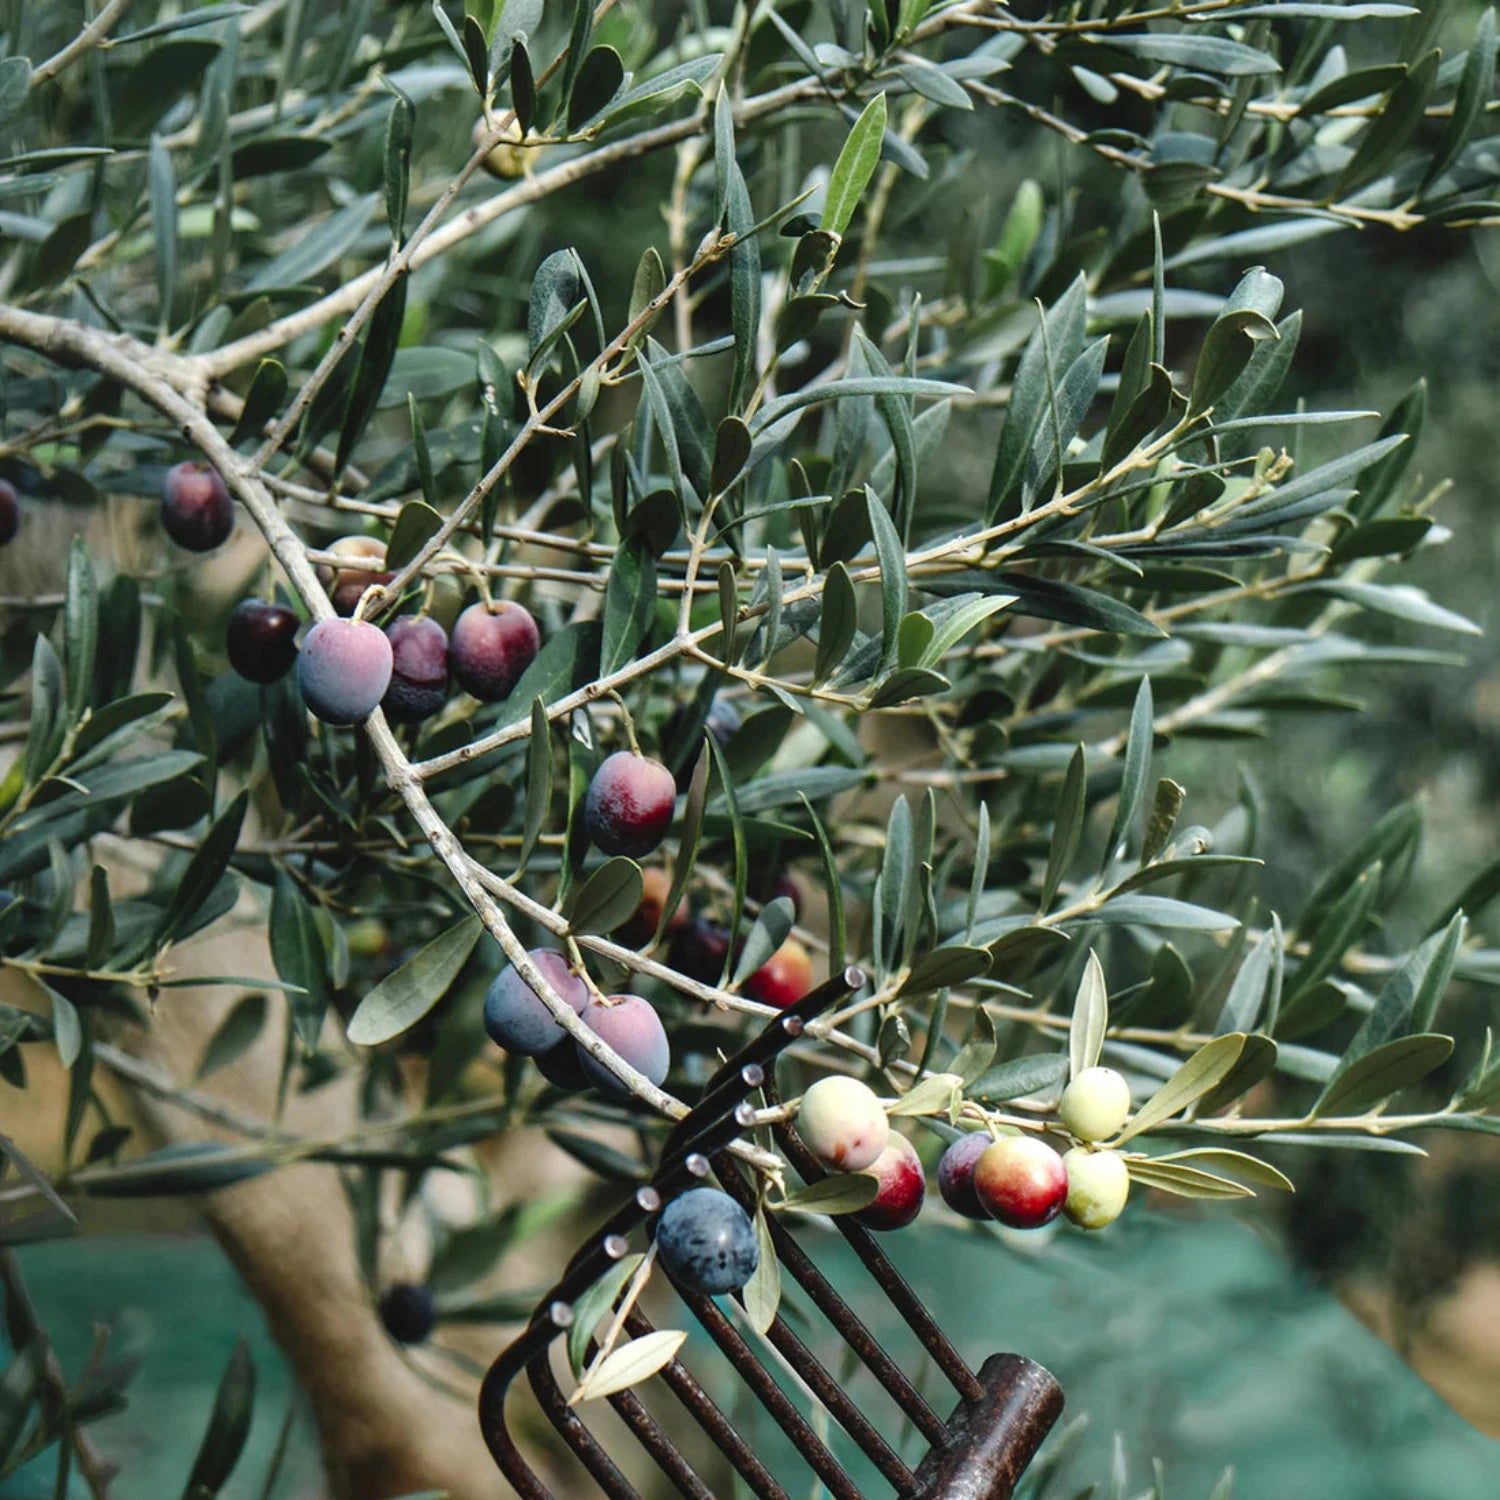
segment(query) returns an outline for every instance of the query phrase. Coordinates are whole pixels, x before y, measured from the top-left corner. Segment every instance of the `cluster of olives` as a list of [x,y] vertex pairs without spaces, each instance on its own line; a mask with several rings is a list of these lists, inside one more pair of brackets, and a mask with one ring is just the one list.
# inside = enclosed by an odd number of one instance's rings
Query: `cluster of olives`
[[[730,929],[706,915],[691,916],[681,907],[668,924],[668,959],[676,971],[703,984],[717,984],[732,944]],[[812,988],[814,975],[811,955],[797,937],[789,936],[758,969],[749,974],[741,987],[746,996],[783,1010],[801,1000]],[[756,895],[764,902],[780,896],[791,901],[794,918],[801,916],[801,895],[794,881],[782,871],[760,881]],[[656,886],[648,880],[646,900],[652,901]],[[658,917],[666,893],[653,901]],[[648,871],[646,875],[665,884],[665,878]]]
[[[948,1146],[939,1163],[936,1180],[945,1203],[958,1214],[976,1220],[993,1219],[1014,1229],[1039,1228],[1062,1214],[1084,1229],[1103,1229],[1123,1211],[1129,1192],[1129,1174],[1123,1156],[1096,1144],[1120,1132],[1130,1112],[1130,1093],[1125,1079],[1112,1068],[1094,1067],[1082,1071],[1066,1088],[1059,1106],[1059,1124],[1080,1143],[1062,1154],[1037,1136],[1020,1134],[995,1137],[983,1129],[963,1136]],[[887,1116],[874,1092],[854,1078],[835,1076],[817,1081],[803,1096],[797,1118],[798,1130],[814,1154],[831,1169],[847,1172],[868,1171],[878,1182],[877,1197],[854,1217],[874,1229],[899,1229],[915,1219],[925,1199],[926,1185],[922,1164],[911,1143],[891,1130]]]
[[[571,1091],[593,1086],[616,1098],[630,1098],[630,1090],[606,1067],[571,1039],[535,991],[513,967],[506,967],[489,986],[484,1007],[484,1025],[492,1041],[510,1053],[534,1058],[542,1074],[557,1087]],[[537,947],[527,955],[557,994],[595,1034],[655,1086],[667,1077],[671,1059],[670,1044],[658,1013],[648,1000],[636,995],[594,996],[561,951]]]
[[[426,615],[399,616],[383,628],[352,616],[366,587],[389,580],[392,574],[324,566],[320,571],[339,617],[318,621],[306,633],[299,651],[295,640],[300,621],[292,609],[257,598],[243,599],[231,614],[225,647],[232,667],[251,682],[270,683],[284,676],[295,663],[301,693],[309,709],[326,723],[344,726],[362,723],[378,706],[395,723],[416,724],[436,714],[447,701],[451,680],[480,701],[498,702],[507,696],[540,649],[540,632],[530,612],[516,602],[483,600],[461,612],[450,636],[438,621]],[[330,551],[353,560],[384,561],[384,546],[374,538],[354,537],[337,542]]]

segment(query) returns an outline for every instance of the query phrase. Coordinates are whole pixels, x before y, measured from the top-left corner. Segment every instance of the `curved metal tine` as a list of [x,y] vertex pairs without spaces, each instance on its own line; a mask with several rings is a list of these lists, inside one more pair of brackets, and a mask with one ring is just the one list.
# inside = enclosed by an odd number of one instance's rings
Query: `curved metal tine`
[[747,1385],[803,1456],[835,1500],[865,1500],[858,1488],[754,1352],[710,1298],[699,1294],[681,1293],[684,1301]]
[[714,1494],[704,1483],[684,1456],[670,1441],[632,1390],[626,1390],[609,1397],[610,1404],[627,1425],[668,1480],[686,1500],[716,1500]]
[[728,1100],[726,1111],[705,1122],[681,1143],[680,1147],[664,1151],[657,1175],[653,1180],[664,1202],[673,1195],[668,1189],[681,1162],[694,1155],[707,1158],[721,1152],[755,1123],[755,1109],[746,1096],[753,1089],[761,1086],[764,1072],[757,1066],[748,1066],[742,1071],[756,1081],[745,1085],[738,1099]]
[[764,1028],[721,1066],[705,1087],[705,1100],[741,1067],[749,1063],[766,1064],[790,1043],[802,1037],[808,1023],[827,1010],[847,999],[866,984],[866,974],[857,966],[849,965],[770,1020]]
[[643,1223],[648,1216],[660,1210],[662,1199],[656,1186],[642,1184],[624,1205],[584,1242],[569,1260],[557,1282],[544,1298],[543,1302],[561,1301],[570,1303],[603,1272],[605,1261],[620,1258],[629,1233]]
[[516,1377],[539,1350],[544,1355],[557,1333],[572,1324],[572,1310],[566,1303],[553,1302],[538,1310],[529,1326],[492,1363],[483,1380],[478,1400],[478,1416],[481,1434],[500,1471],[523,1500],[555,1500],[550,1491],[530,1467],[510,1433],[505,1413],[506,1398]]
[[[971,1401],[983,1396],[983,1388],[969,1366],[890,1260],[881,1251],[869,1231],[842,1215],[833,1218],[836,1226],[958,1393]],[[773,1127],[776,1142],[797,1172],[809,1183],[819,1181],[827,1174],[788,1122]],[[774,1078],[769,1076],[764,1086],[768,1104],[781,1102]]]
[[[918,1428],[930,1444],[940,1442],[947,1435],[946,1425],[880,1343],[774,1215],[767,1215],[768,1226],[781,1265],[795,1278],[842,1338]],[[720,1157],[713,1165],[722,1185],[749,1212],[754,1212],[754,1198],[734,1164]]]
[[[679,1360],[673,1359],[658,1373],[702,1430],[731,1463],[760,1500],[791,1500],[787,1493],[755,1455],[710,1396],[693,1378]],[[638,1309],[633,1309],[627,1318],[625,1327],[633,1339],[655,1332],[652,1322]]]
[[784,1320],[778,1316],[767,1330],[766,1337],[845,1431],[865,1453],[900,1494],[912,1483],[911,1471],[880,1434],[842,1385],[822,1364]]
[[[659,1173],[655,1182],[638,1188],[630,1201],[612,1216],[571,1258],[561,1277],[543,1300],[548,1302],[558,1300],[571,1303],[601,1275],[610,1261],[618,1260],[628,1249],[626,1235],[640,1225],[691,1180],[705,1178],[709,1169],[708,1159],[700,1153],[689,1153]],[[731,1136],[741,1127],[732,1122],[725,1132]]]
[[568,1405],[552,1372],[548,1351],[544,1351],[526,1365],[528,1378],[544,1412],[565,1443],[580,1459],[610,1500],[642,1500],[639,1495],[594,1437],[586,1425]]

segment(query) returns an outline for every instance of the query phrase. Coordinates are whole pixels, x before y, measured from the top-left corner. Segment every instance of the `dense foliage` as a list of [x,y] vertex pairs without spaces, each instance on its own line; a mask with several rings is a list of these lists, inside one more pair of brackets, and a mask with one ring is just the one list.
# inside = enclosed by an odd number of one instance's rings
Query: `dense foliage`
[[[1414,806],[1372,811],[1369,830],[1291,907],[1251,788],[1209,829],[1171,773],[1180,742],[1274,735],[1284,716],[1336,708],[1365,667],[1450,663],[1432,639],[1475,627],[1401,578],[1405,558],[1449,540],[1410,461],[1427,402],[1420,384],[1388,412],[1309,410],[1281,399],[1307,322],[1260,260],[1313,239],[1458,232],[1495,214],[1494,12],[1466,18],[1455,48],[1445,7],[1353,3],[853,4],[486,6],[467,18],[438,3],[111,4],[82,30],[70,6],[13,4],[0,73],[4,481],[19,499],[1,659],[10,760],[0,792],[0,963],[31,978],[42,1005],[0,1011],[0,1076],[23,1089],[28,1048],[55,1047],[72,1077],[62,1173],[51,1183],[15,1153],[8,1242],[67,1231],[72,1195],[200,1194],[304,1157],[340,1164],[373,1244],[383,1175],[446,1171],[475,1140],[535,1125],[606,1178],[636,1178],[720,1057],[809,984],[857,962],[869,977],[782,1074],[786,1096],[830,1069],[865,1078],[931,1159],[960,1127],[1086,1143],[1058,1114],[1060,1085],[1102,1059],[1129,1078],[1136,1109],[1111,1137],[1136,1188],[1228,1200],[1286,1182],[1261,1147],[1398,1150],[1425,1128],[1495,1133],[1500,1070],[1488,1044],[1457,1060],[1443,1003],[1451,978],[1500,979],[1465,915],[1495,894],[1488,874],[1406,947],[1391,925],[1421,832]],[[207,1109],[190,1079],[160,1079],[111,1040],[184,986],[176,950],[251,903],[268,932],[275,973],[220,981],[241,994],[198,1071],[230,1067],[287,1008],[282,1093],[358,1072],[369,1125],[353,1139],[291,1141],[241,1118],[245,1143],[140,1153],[92,1088],[101,1069]],[[486,990],[508,962],[601,1088],[588,1094],[485,1038]],[[359,630],[421,614],[444,625],[454,674],[396,664],[413,695],[387,716],[360,698]],[[679,789],[666,837],[631,842],[590,784],[620,751],[661,760]],[[0,1475],[73,1429],[37,1374]],[[628,990],[662,1018],[671,1065],[646,1067],[622,1025],[589,1009]],[[303,622],[354,634],[335,653],[256,673],[264,641]],[[761,1139],[739,1145],[769,1213],[796,1208],[796,1184]],[[106,512],[117,549],[31,543],[50,512],[79,528]],[[517,1235],[509,1207],[458,1250],[476,1281]],[[994,158],[1042,137],[1048,172],[1010,185]],[[214,469],[238,510],[222,566],[195,556],[216,546]],[[469,634],[526,614],[541,642],[457,646]],[[231,611],[253,594],[297,617],[247,623],[236,669]],[[577,1005],[527,955],[545,946],[583,972]],[[438,1318],[524,1315],[466,1292],[438,1299]],[[766,1267],[746,1295],[762,1328],[776,1312]],[[815,1205],[864,1211],[872,1177]],[[621,1121],[637,1126],[635,1158],[598,1137]],[[426,1060],[416,1106],[399,1065]]]

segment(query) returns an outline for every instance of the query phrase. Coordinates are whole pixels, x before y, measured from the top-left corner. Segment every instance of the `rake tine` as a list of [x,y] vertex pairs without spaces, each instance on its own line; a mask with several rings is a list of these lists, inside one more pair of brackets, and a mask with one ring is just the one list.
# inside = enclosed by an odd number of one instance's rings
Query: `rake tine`
[[[947,1427],[883,1347],[773,1214],[767,1220],[780,1263],[799,1283],[844,1340],[919,1429],[929,1443],[939,1443],[946,1437]],[[749,1212],[755,1212],[754,1198],[736,1167],[726,1158],[718,1158],[714,1165],[721,1184]]]
[[737,1066],[723,1076],[715,1075],[717,1080],[703,1095],[696,1106],[674,1126],[662,1148],[661,1161],[665,1163],[692,1146],[704,1130],[730,1112],[764,1082],[764,1070],[758,1062],[743,1062],[733,1059]]
[[[787,1493],[754,1454],[709,1395],[692,1377],[679,1360],[674,1359],[658,1372],[694,1420],[714,1444],[729,1460],[760,1500],[789,1500]],[[632,1339],[654,1332],[653,1323],[638,1309],[633,1309],[625,1322]]]
[[555,1500],[550,1491],[531,1468],[513,1440],[505,1418],[505,1399],[518,1373],[539,1353],[544,1357],[557,1333],[572,1323],[572,1309],[564,1302],[549,1302],[539,1309],[524,1332],[498,1355],[483,1379],[477,1404],[481,1434],[498,1468],[523,1500]]
[[548,1351],[544,1350],[527,1365],[527,1374],[542,1409],[565,1442],[578,1456],[610,1500],[642,1500],[639,1495],[594,1437],[586,1425],[568,1405],[552,1372]]
[[827,1010],[846,1000],[864,986],[867,977],[861,968],[850,964],[780,1013],[712,1076],[705,1090],[705,1098],[740,1068],[749,1063],[766,1064],[792,1042],[801,1038],[808,1023]]
[[629,1427],[668,1480],[686,1500],[716,1500],[714,1494],[703,1482],[686,1458],[669,1440],[633,1391],[627,1390],[609,1397],[610,1404]]
[[804,1457],[835,1500],[865,1500],[848,1475],[743,1338],[709,1297],[683,1291],[680,1295],[743,1380]]
[[866,1454],[898,1492],[903,1492],[912,1482],[912,1472],[890,1447],[840,1383],[812,1353],[783,1318],[777,1317],[767,1330],[766,1337],[845,1431]]
[[[833,1218],[836,1226],[958,1393],[969,1400],[979,1400],[985,1392],[973,1373],[912,1289],[877,1245],[869,1231],[843,1215]],[[774,1127],[775,1140],[791,1164],[809,1184],[821,1180],[827,1174],[788,1122]],[[780,1103],[774,1078],[768,1077],[764,1088],[769,1104]]]
[[[725,1111],[697,1127],[681,1147],[665,1155],[654,1182],[660,1192],[665,1174],[672,1173],[682,1159],[678,1152],[683,1151],[708,1158],[722,1151],[739,1135],[755,1123],[755,1108],[744,1095],[761,1085],[764,1076],[761,1067],[751,1065],[741,1070],[746,1077],[740,1081],[738,1098],[725,1097]],[[669,1194],[662,1192],[664,1203]]]

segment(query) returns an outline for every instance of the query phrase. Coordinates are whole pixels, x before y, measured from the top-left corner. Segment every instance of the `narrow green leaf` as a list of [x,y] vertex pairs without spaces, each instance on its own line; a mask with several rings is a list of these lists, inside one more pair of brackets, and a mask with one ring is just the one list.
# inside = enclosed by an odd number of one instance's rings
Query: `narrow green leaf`
[[1243,960],[1227,995],[1214,1028],[1216,1034],[1254,1031],[1266,996],[1266,984],[1271,971],[1275,934],[1268,930],[1257,941]]
[[1219,1147],[1204,1147],[1175,1152],[1152,1159],[1156,1163],[1173,1162],[1194,1165],[1205,1169],[1216,1168],[1220,1171],[1246,1178],[1252,1182],[1286,1192],[1295,1192],[1295,1187],[1291,1179],[1272,1165],[1246,1153]]
[[1212,1200],[1229,1200],[1255,1196],[1251,1189],[1224,1177],[1181,1163],[1126,1154],[1125,1159],[1130,1178],[1143,1186],[1183,1197]]
[[91,871],[88,933],[86,944],[86,961],[91,970],[104,968],[115,947],[116,929],[107,871],[102,865],[95,865]]
[[[388,226],[393,244],[399,247],[405,240],[404,224],[409,197],[410,163],[414,117],[414,106],[404,94],[396,90],[387,124],[384,160],[384,192]],[[394,88],[387,77],[387,85]]]
[[1439,1034],[1423,1033],[1397,1038],[1369,1051],[1331,1080],[1312,1112],[1313,1118],[1341,1114],[1358,1115],[1373,1109],[1398,1091],[1419,1081],[1445,1063],[1453,1050],[1453,1039]]
[[777,1211],[792,1211],[836,1215],[854,1213],[868,1206],[879,1193],[879,1184],[873,1176],[862,1172],[832,1175],[789,1194],[779,1203],[769,1205]]
[[1098,39],[1106,47],[1146,61],[1229,77],[1262,76],[1279,72],[1280,68],[1274,57],[1249,46],[1223,38],[1184,31],[1176,33],[1107,34]]
[[288,388],[288,380],[285,367],[279,360],[268,358],[260,361],[245,397],[243,408],[231,435],[231,446],[237,446],[252,437],[259,438],[267,425],[277,414],[284,404]]
[[569,1361],[575,1375],[581,1375],[586,1363],[588,1345],[598,1325],[614,1306],[618,1298],[644,1258],[639,1252],[624,1256],[608,1268],[572,1305],[573,1320],[569,1327],[567,1341]]
[[443,524],[443,517],[424,500],[411,500],[402,505],[392,528],[385,556],[386,569],[393,572],[403,567],[419,554],[428,541],[440,531]]
[[744,642],[739,629],[740,608],[737,576],[733,565],[726,560],[720,563],[717,574],[718,597],[722,637],[722,657],[726,665],[731,666],[737,663]]
[[[437,497],[434,465],[425,426],[415,393],[408,391],[408,408],[418,480],[424,502],[435,511]],[[481,341],[480,370],[483,379],[486,354],[493,360],[493,351]],[[493,517],[482,521],[483,534],[489,535],[493,526]],[[488,423],[490,413],[487,401],[485,411],[485,419]],[[486,504],[491,500],[487,494]]]
[[195,1079],[200,1080],[238,1060],[255,1044],[264,1028],[268,1015],[268,1003],[264,994],[251,994],[238,1001],[227,1013],[206,1044],[196,1071]]
[[1238,1060],[1246,1039],[1244,1033],[1230,1033],[1206,1043],[1183,1063],[1178,1069],[1136,1113],[1119,1137],[1120,1143],[1159,1126],[1188,1108],[1222,1082]]
[[795,907],[789,897],[776,897],[765,905],[746,935],[732,974],[732,985],[739,986],[765,963],[787,941],[795,921]]
[[164,331],[173,327],[173,309],[177,288],[177,256],[178,234],[175,173],[170,152],[159,135],[152,135],[148,151],[148,178],[159,305],[159,325]]
[[1074,749],[1060,794],[1037,913],[1042,915],[1050,908],[1060,883],[1076,854],[1084,823],[1086,790],[1086,766],[1084,750],[1081,744]]
[[315,1051],[329,1001],[327,962],[323,944],[311,909],[287,873],[278,872],[273,890],[269,929],[273,962],[279,977],[299,991],[288,996],[296,1029],[306,1051]]
[[609,676],[632,660],[655,619],[658,596],[656,561],[648,547],[640,540],[627,540],[619,546],[610,567],[606,588],[600,666],[600,676]]
[[673,1330],[657,1330],[616,1347],[584,1381],[574,1399],[598,1399],[614,1394],[645,1381],[674,1359],[687,1337],[686,1332]]
[[899,630],[906,611],[908,594],[906,551],[889,513],[881,500],[867,487],[866,494],[872,532],[880,567],[883,615],[882,641],[879,671],[885,671],[895,662]]
[[578,891],[573,903],[570,925],[572,931],[604,933],[612,931],[633,916],[640,906],[643,893],[643,881],[640,867],[632,860],[616,855],[593,872]]
[[994,1066],[970,1083],[966,1091],[968,1098],[982,1104],[995,1104],[1043,1092],[1068,1079],[1071,1062],[1069,1054],[1057,1052],[1032,1054]]
[[1239,925],[1239,919],[1231,914],[1172,898],[1144,895],[1128,894],[1114,897],[1095,910],[1078,919],[1082,922],[1098,922],[1112,924],[1135,924],[1169,929],[1210,932],[1228,931]]
[[67,700],[69,717],[76,721],[88,703],[93,686],[99,623],[98,590],[92,562],[82,538],[75,536],[69,550],[64,608],[64,660],[67,682]]
[[529,53],[524,41],[518,37],[513,43],[510,54],[510,81],[514,112],[523,137],[529,132],[534,119],[537,100],[536,83]]
[[237,847],[250,796],[249,789],[242,789],[213,823],[202,839],[172,893],[171,899],[157,927],[154,940],[157,946],[167,943],[187,930],[196,915],[209,899],[225,873]]
[[50,986],[43,984],[51,1003],[53,1036],[60,1061],[64,1069],[70,1070],[79,1059],[83,1046],[83,1034],[78,1011],[72,1003]]
[[821,222],[822,231],[841,236],[845,233],[878,162],[885,130],[887,113],[886,97],[883,91],[870,101],[852,127],[830,175]]
[[762,1206],[756,1209],[754,1224],[759,1254],[756,1270],[743,1289],[743,1300],[747,1318],[752,1328],[763,1336],[774,1322],[778,1313],[781,1294],[781,1276],[768,1216]]
[[[489,91],[489,50],[483,29],[474,17],[466,14],[462,26],[462,54],[469,70],[474,87],[481,99],[487,99]],[[435,10],[440,4],[440,0],[434,0]]]
[[579,65],[568,101],[567,126],[569,133],[574,133],[603,110],[617,95],[624,80],[625,69],[619,54],[612,46],[602,45],[591,48]]
[[1069,1055],[1070,1077],[1076,1078],[1080,1073],[1098,1063],[1108,1025],[1108,999],[1104,974],[1096,953],[1090,949],[1083,975],[1076,993],[1069,1036]]
[[544,701],[538,697],[532,703],[530,735],[527,754],[525,823],[518,865],[518,874],[524,870],[546,823],[551,806],[555,768],[554,750]]
[[183,1500],[209,1500],[220,1493],[239,1460],[248,1435],[254,1405],[256,1382],[255,1367],[245,1340],[241,1338],[233,1350],[218,1389],[209,1423],[183,1493]]
[[367,993],[349,1020],[347,1038],[356,1045],[377,1046],[402,1034],[429,1012],[448,992],[469,958],[484,928],[479,916],[470,914],[439,935]]
[[1149,677],[1143,676],[1137,690],[1125,747],[1121,784],[1116,812],[1106,844],[1101,869],[1106,869],[1117,858],[1130,831],[1149,773],[1154,731],[1154,707]]
[[857,625],[857,603],[853,585],[847,568],[840,562],[833,565],[828,574],[823,592],[814,680],[820,682],[827,680],[842,662],[854,638]]
[[383,295],[372,316],[340,431],[334,468],[341,473],[347,464],[374,411],[386,384],[397,349],[405,311],[407,276],[403,272]]
[[839,974],[845,966],[847,949],[845,913],[841,877],[828,834],[822,820],[806,795],[799,792],[799,796],[810,819],[818,844],[823,865],[824,887],[828,902],[829,924],[829,952],[830,972]]
[[991,957],[988,949],[960,944],[949,944],[928,951],[919,957],[898,993],[899,998],[910,998],[952,986],[960,986],[987,973],[991,966]]

